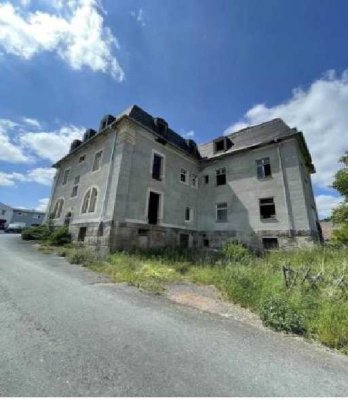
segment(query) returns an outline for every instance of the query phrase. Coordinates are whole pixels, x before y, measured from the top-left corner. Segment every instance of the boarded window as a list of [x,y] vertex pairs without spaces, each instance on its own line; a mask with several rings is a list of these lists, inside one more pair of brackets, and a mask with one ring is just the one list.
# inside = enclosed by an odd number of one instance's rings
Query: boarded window
[[163,157],[157,154],[154,154],[153,158],[152,173],[152,178],[160,181],[161,179],[162,181],[163,171]]
[[69,175],[70,170],[68,169],[64,171],[62,185],[65,185],[67,183]]
[[160,198],[160,194],[154,192],[150,192],[149,196],[148,211],[148,220],[149,224],[153,224],[155,225],[158,223],[159,213]]
[[268,249],[274,249],[279,248],[278,239],[276,238],[262,238],[263,248],[267,250]]
[[274,199],[272,198],[265,198],[259,200],[260,214],[261,218],[264,219],[274,218],[276,214]]
[[228,212],[227,203],[218,203],[216,206],[216,218],[217,222],[226,222],[227,220],[227,216]]
[[96,171],[100,169],[101,165],[102,153],[104,152],[100,151],[97,153],[96,153],[93,164],[92,171]]
[[257,169],[257,175],[258,179],[263,179],[271,176],[271,168],[270,161],[269,157],[267,157],[256,161]]
[[217,170],[216,171],[216,185],[218,186],[227,184],[226,183],[226,170],[225,168],[221,168]]
[[180,176],[180,180],[181,182],[186,183],[187,181],[187,170],[183,168],[181,168]]

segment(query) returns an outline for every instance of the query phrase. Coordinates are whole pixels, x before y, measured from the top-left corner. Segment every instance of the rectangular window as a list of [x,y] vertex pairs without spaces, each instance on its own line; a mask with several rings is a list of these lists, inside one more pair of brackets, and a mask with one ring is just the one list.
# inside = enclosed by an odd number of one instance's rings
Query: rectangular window
[[64,172],[63,177],[62,185],[65,185],[67,183],[70,171],[70,169],[66,169]]
[[279,248],[278,239],[276,238],[264,238],[262,239],[263,247],[266,250],[271,249],[275,249]]
[[163,177],[163,157],[155,153],[154,153],[153,157],[152,172],[152,178],[157,180],[161,181]]
[[100,152],[96,153],[93,164],[92,171],[96,171],[100,169],[101,165],[101,163],[102,155],[103,151],[98,151]]
[[185,210],[185,221],[188,222],[192,221],[193,213],[193,212],[192,208],[188,207],[186,207]]
[[197,175],[193,174],[191,174],[191,183],[192,187],[193,187],[197,188],[198,186],[198,179]]
[[216,218],[217,222],[227,222],[227,216],[228,212],[227,203],[218,203],[216,206]]
[[180,181],[184,183],[187,183],[187,170],[186,170],[183,168],[181,168],[180,177]]
[[257,178],[259,179],[263,179],[271,176],[271,170],[270,159],[271,158],[267,157],[256,161],[257,169]]
[[217,152],[224,151],[225,149],[225,139],[221,139],[214,142],[214,150],[215,154]]
[[226,183],[226,170],[225,168],[221,168],[217,170],[216,171],[216,185],[218,186],[227,184]]
[[207,184],[209,183],[209,175],[205,175],[204,178],[204,183]]
[[149,224],[157,225],[159,217],[160,197],[160,194],[154,192],[150,192],[149,196],[148,209],[148,220]]
[[74,185],[72,189],[71,196],[72,197],[76,197],[78,192],[78,186],[80,178],[80,176],[76,176],[74,180]]
[[265,219],[274,218],[276,214],[275,205],[273,197],[272,198],[268,198],[260,199],[259,200],[260,213],[261,219]]
[[83,242],[85,239],[87,232],[87,227],[81,227],[79,228],[78,237],[78,241],[79,241]]
[[189,247],[189,234],[187,234],[181,233],[179,236],[179,243],[180,247],[187,248]]
[[79,162],[80,163],[81,163],[85,161],[86,155],[82,155],[81,157],[80,155]]

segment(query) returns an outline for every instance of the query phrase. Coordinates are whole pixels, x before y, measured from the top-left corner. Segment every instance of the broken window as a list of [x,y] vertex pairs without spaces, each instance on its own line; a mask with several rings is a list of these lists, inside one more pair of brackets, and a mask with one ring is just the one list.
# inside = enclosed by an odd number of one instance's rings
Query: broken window
[[185,210],[185,221],[188,222],[192,221],[192,215],[193,211],[190,207],[186,207]]
[[197,175],[193,174],[191,174],[191,183],[193,187],[198,187],[198,179]]
[[70,170],[71,169],[67,169],[64,171],[62,185],[65,185],[67,183]]
[[74,185],[72,189],[71,196],[72,197],[76,197],[78,192],[78,186],[80,178],[80,176],[76,176],[74,180]]
[[53,211],[52,215],[53,219],[57,219],[61,217],[62,212],[64,204],[64,200],[62,199],[58,199],[56,203],[54,208]]
[[218,203],[216,206],[216,221],[219,222],[226,222],[227,220],[227,216],[228,212],[227,203]]
[[258,179],[263,179],[271,176],[271,170],[270,159],[271,158],[267,157],[256,161],[257,169],[257,175]]
[[181,168],[180,176],[180,180],[181,182],[186,183],[187,181],[187,170],[183,168]]
[[276,214],[275,205],[273,197],[271,198],[269,198],[259,199],[260,213],[261,218],[264,219],[274,218]]
[[158,222],[159,216],[160,194],[151,191],[149,195],[148,208],[148,220],[149,224],[154,224],[155,226]]
[[216,185],[218,186],[227,184],[226,183],[226,170],[225,168],[221,168],[217,170],[216,171]]
[[103,151],[100,151],[96,153],[95,156],[93,164],[92,171],[96,171],[100,169],[101,165],[101,163],[102,155]]
[[266,250],[270,249],[274,249],[279,248],[278,239],[279,238],[264,238],[262,239],[263,247]]
[[163,176],[163,157],[155,153],[153,156],[152,173],[152,178],[157,180],[161,181]]

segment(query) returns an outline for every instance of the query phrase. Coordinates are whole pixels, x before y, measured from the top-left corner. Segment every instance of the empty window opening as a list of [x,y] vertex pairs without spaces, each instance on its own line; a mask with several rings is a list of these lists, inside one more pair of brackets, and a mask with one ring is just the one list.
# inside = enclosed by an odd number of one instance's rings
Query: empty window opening
[[187,181],[187,170],[183,168],[181,168],[180,176],[180,180],[181,182],[186,183]]
[[85,161],[86,155],[82,155],[81,157],[80,155],[79,162],[80,163],[81,163]]
[[180,247],[187,248],[189,247],[189,234],[187,234],[181,233],[179,236],[179,243]]
[[191,182],[192,186],[197,188],[198,186],[198,179],[197,175],[193,174],[191,174]]
[[228,210],[227,203],[218,203],[216,206],[216,218],[217,222],[226,222],[227,220]]
[[259,200],[260,214],[261,218],[264,219],[274,218],[276,214],[275,205],[273,197],[271,198],[267,198],[261,199]]
[[161,181],[163,176],[163,157],[155,153],[153,156],[152,173],[152,178],[157,180]]
[[209,247],[209,240],[207,239],[203,239],[203,246],[205,247]]
[[186,207],[185,210],[185,221],[188,222],[192,221],[193,212],[192,208],[188,207]]
[[92,171],[96,171],[100,169],[101,165],[101,163],[102,155],[103,151],[100,151],[96,153],[95,156],[93,164]]
[[64,171],[62,185],[65,185],[67,183],[70,170],[68,169]]
[[148,236],[149,230],[147,229],[140,229],[142,228],[138,229],[138,235],[141,236]]
[[82,242],[86,240],[85,239],[87,232],[87,227],[80,227],[79,230],[78,237],[78,241]]
[[225,140],[223,139],[219,140],[218,140],[214,142],[215,150],[214,148],[215,152],[217,152],[224,151],[225,149]]
[[226,170],[225,168],[221,168],[217,170],[216,171],[216,185],[218,186],[227,184],[226,183]]
[[257,175],[258,179],[263,179],[271,176],[271,168],[270,159],[271,158],[267,157],[256,161],[257,169]]
[[151,224],[155,225],[158,223],[159,215],[160,195],[160,194],[154,192],[150,192],[149,196],[148,211],[148,220],[149,224]]
[[262,239],[263,247],[266,250],[271,249],[275,249],[279,248],[278,238],[264,238]]
[[53,210],[52,216],[54,220],[55,219],[60,218],[61,216],[64,204],[64,200],[62,199],[57,200],[57,201]]
[[205,175],[204,178],[204,183],[207,184],[209,183],[209,175]]
[[72,215],[72,214],[73,213],[69,212],[65,215],[64,224],[65,226],[69,226],[71,221]]

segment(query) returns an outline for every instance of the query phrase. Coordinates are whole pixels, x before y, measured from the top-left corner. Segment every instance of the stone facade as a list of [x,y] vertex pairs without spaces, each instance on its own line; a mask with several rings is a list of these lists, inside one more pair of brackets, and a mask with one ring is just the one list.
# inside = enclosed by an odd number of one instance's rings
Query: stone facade
[[[254,248],[271,247],[294,247],[311,245],[321,239],[310,175],[314,170],[302,133],[290,128],[279,119],[238,132],[200,146],[191,141],[186,141],[170,129],[162,119],[152,117],[134,105],[118,117],[103,118],[110,123],[102,127],[100,131],[74,144],[69,154],[55,164],[57,170],[48,211],[56,225],[68,224],[75,240],[100,249],[104,252],[109,250],[168,246],[209,247],[217,248],[229,240],[238,240]],[[267,210],[274,210],[265,218],[261,218],[262,204],[271,200],[273,204]],[[259,166],[261,161],[268,164],[267,170]],[[264,176],[259,172],[266,171]]]

